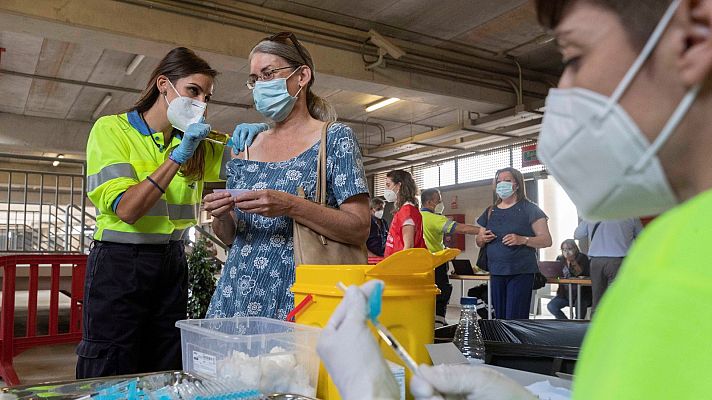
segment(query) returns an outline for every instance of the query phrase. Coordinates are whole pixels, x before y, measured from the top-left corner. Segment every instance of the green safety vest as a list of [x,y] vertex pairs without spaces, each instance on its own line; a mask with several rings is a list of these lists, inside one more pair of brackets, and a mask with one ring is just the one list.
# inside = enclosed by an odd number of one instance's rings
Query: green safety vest
[[428,250],[434,253],[444,249],[443,238],[444,234],[451,234],[454,230],[457,224],[456,222],[448,219],[447,217],[424,210],[421,210],[421,214],[423,222],[423,234]]
[[573,398],[577,400],[586,399],[703,399],[712,397],[712,345],[710,341],[712,330],[712,264],[707,250],[712,242],[712,191],[707,191],[657,218],[645,228],[629,252],[613,285],[606,291],[592,321],[582,347],[573,382]]
[[164,151],[160,151],[154,140],[163,146],[163,134],[143,135],[128,122],[127,114],[105,116],[96,121],[90,133],[87,145],[87,190],[89,198],[97,209],[97,223],[93,239],[121,243],[144,244],[164,244],[170,241],[183,239],[187,229],[195,225],[197,221],[204,183],[224,180],[225,172],[225,164],[230,158],[229,147],[206,142],[205,169],[204,181],[193,181],[178,174],[174,177],[162,196],[148,212],[133,224],[124,223],[112,210],[112,205],[116,198],[131,187],[141,182],[167,160],[170,153],[181,141],[177,136],[173,138]]

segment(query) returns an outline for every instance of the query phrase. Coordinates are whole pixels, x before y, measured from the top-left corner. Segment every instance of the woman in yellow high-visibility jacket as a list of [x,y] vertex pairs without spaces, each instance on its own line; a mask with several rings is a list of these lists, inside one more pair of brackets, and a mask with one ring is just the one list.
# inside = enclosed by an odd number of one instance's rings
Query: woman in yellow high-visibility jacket
[[217,181],[227,152],[224,146],[202,141],[211,129],[202,119],[213,90],[213,81],[217,73],[208,63],[187,48],[174,48],[163,58],[155,69],[140,99],[128,113],[105,116],[97,120],[91,131],[87,146],[88,195],[97,210],[97,224],[87,266],[84,300],[83,336],[78,348],[77,378],[82,378],[166,370],[181,369],[180,333],[174,322],[186,318],[188,290],[187,267],[183,243],[187,229],[196,223],[204,181]]

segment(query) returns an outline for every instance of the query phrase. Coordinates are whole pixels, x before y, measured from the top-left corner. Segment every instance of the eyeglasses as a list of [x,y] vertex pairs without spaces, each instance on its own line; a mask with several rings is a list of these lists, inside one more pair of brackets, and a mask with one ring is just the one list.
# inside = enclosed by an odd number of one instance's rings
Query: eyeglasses
[[[280,32],[262,39],[262,41],[272,41],[287,44],[290,42],[298,53],[302,60],[301,65],[310,65],[307,61],[308,59],[300,43],[293,32]],[[299,68],[294,66],[289,67],[284,67],[272,69],[264,72],[261,76],[251,75],[246,83],[247,88],[251,90],[254,89],[255,83],[259,80],[266,81],[272,79],[275,71],[290,68]]]
[[293,69],[300,68],[293,66],[285,66],[287,67],[282,67],[269,69],[264,71],[259,75],[250,75],[245,83],[248,89],[253,90],[257,81],[268,81],[273,79],[275,72],[291,68]]

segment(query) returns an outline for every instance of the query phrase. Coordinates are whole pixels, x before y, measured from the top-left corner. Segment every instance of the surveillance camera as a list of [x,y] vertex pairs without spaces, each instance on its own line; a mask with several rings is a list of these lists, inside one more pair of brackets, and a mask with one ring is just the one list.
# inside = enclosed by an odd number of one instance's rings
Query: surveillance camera
[[407,53],[402,49],[383,36],[374,30],[369,30],[370,41],[380,49],[380,51],[384,51],[395,59],[400,58]]

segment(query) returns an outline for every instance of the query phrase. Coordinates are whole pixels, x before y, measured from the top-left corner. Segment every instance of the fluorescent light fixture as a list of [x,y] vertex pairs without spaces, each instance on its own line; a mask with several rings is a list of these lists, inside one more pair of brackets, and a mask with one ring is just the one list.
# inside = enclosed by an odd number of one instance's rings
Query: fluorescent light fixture
[[367,112],[371,112],[400,101],[400,99],[398,98],[388,98],[379,101],[369,106],[364,110]]
[[[57,167],[60,163],[59,159],[52,162],[53,167]],[[64,156],[63,154],[59,154],[58,153],[57,158],[62,159],[64,158]]]
[[92,115],[92,119],[97,119],[106,106],[107,106],[112,99],[112,96],[109,92],[102,100],[99,104],[94,111]]
[[132,60],[127,67],[125,73],[127,75],[131,75],[139,65],[145,57],[145,55],[137,54]]

